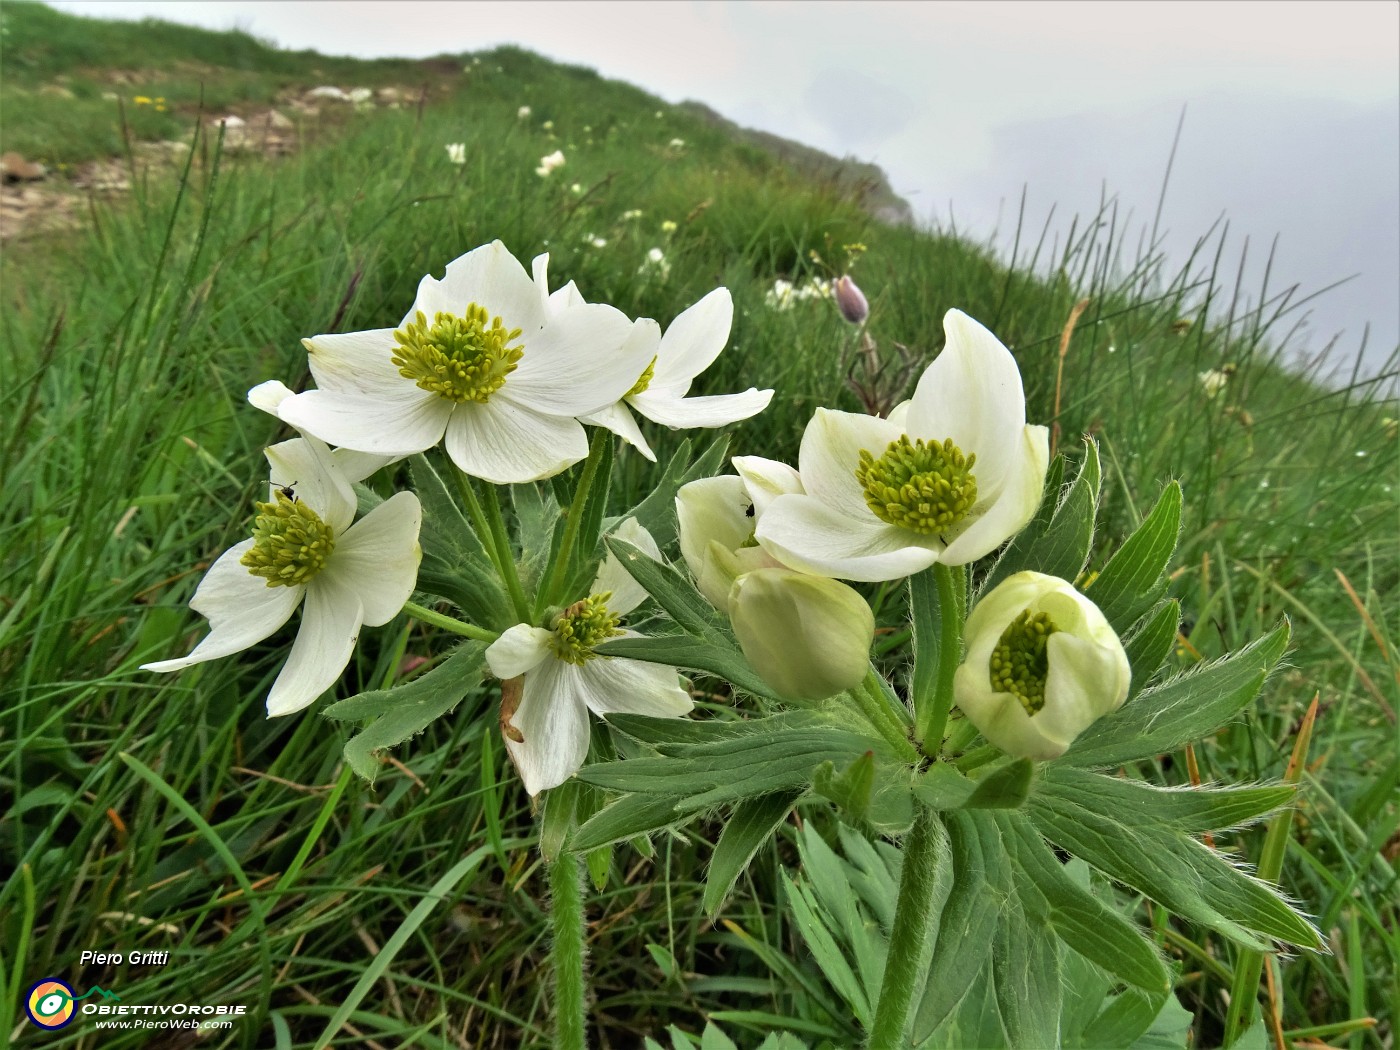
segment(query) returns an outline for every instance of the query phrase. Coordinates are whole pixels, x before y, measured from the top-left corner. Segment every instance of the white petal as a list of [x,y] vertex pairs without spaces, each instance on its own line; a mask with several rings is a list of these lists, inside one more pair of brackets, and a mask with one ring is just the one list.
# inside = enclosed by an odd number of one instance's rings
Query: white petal
[[549,253],[541,253],[532,260],[531,271],[538,297],[542,316],[548,317],[551,312],[549,307],[548,272]]
[[271,635],[287,621],[303,596],[303,587],[268,586],[265,578],[253,576],[240,561],[255,542],[250,538],[229,549],[207,571],[190,604],[192,609],[209,620],[210,632],[187,657],[143,664],[142,669],[158,672],[176,671],[195,664],[241,652]]
[[649,460],[655,463],[656,457],[624,402],[618,401],[600,410],[577,417],[585,424],[601,426],[609,430],[637,448]]
[[827,577],[868,582],[887,581],[911,575],[936,562],[941,545],[935,537],[926,537],[882,523],[869,514],[863,519],[853,518],[811,496],[787,495],[774,500],[759,523],[756,535],[762,547],[784,565]]
[[595,304],[572,308],[551,319],[550,323],[527,342],[517,369],[509,375],[504,388],[515,401],[555,415],[572,416],[590,413],[619,400],[634,385],[652,360],[657,330],[656,322],[644,319],[633,324],[619,311],[607,305]]
[[907,400],[898,404],[891,409],[885,418],[890,422],[902,430],[907,430],[907,420],[912,400]]
[[336,465],[350,482],[362,481],[384,467],[396,462],[403,457],[396,455],[391,456],[339,448],[332,451]]
[[1048,463],[1048,429],[1041,426],[1025,426],[1019,454],[1009,465],[1000,492],[991,506],[980,512],[974,507],[975,516],[964,526],[950,530],[948,547],[939,560],[948,565],[966,564],[988,554],[1025,527],[1040,506]]
[[521,483],[553,476],[588,455],[588,441],[582,426],[573,418],[545,415],[515,403],[501,391],[485,404],[470,403],[458,406],[447,426],[444,447],[452,461],[467,474],[497,484]]
[[757,456],[732,457],[731,462],[743,480],[745,489],[753,502],[755,517],[761,517],[769,504],[779,495],[806,493],[800,475],[796,469],[787,464]]
[[581,694],[585,704],[597,714],[626,713],[666,717],[680,717],[693,709],[693,701],[686,689],[681,686],[677,669],[670,666],[620,658],[596,657],[577,668]]
[[475,303],[486,309],[493,318],[499,316],[507,328],[520,328],[527,338],[544,324],[545,312],[535,283],[514,256],[498,240],[460,256],[447,265],[445,278],[440,282],[429,276],[421,280],[414,310],[422,310],[430,321],[439,310],[461,317],[469,304]]
[[349,661],[362,623],[363,609],[353,590],[339,585],[334,576],[323,572],[312,579],[306,588],[306,601],[299,630],[286,664],[274,683],[267,699],[267,709],[270,717],[288,714],[306,707],[338,680]]
[[1025,423],[1025,401],[1020,373],[1012,354],[983,326],[958,310],[949,310],[944,319],[946,345],[918,382],[906,423],[911,436],[932,440],[951,438],[962,451],[978,456],[974,471],[981,491],[994,495],[1020,449],[1020,435]]
[[531,671],[550,655],[549,643],[554,634],[550,631],[520,623],[508,629],[486,649],[485,657],[493,675],[503,680],[513,678]]
[[248,391],[247,399],[251,405],[274,416],[278,416],[278,407],[283,400],[293,395],[293,391],[279,380],[270,380],[256,386]]
[[716,428],[749,418],[764,410],[772,400],[773,390],[760,390],[752,388],[736,394],[705,396],[689,398],[673,398],[649,388],[640,394],[632,396],[626,399],[638,412],[655,422],[673,429],[688,428]]
[[418,498],[413,492],[397,492],[372,510],[340,536],[323,573],[330,574],[358,596],[364,611],[364,624],[380,627],[398,614],[413,593],[422,552],[418,542],[422,512]]
[[382,390],[373,395],[317,389],[299,394],[283,402],[280,408],[282,418],[293,426],[334,445],[382,455],[406,456],[432,448],[441,438],[454,406],[454,402],[409,384],[406,389]]
[[550,294],[547,306],[547,317],[553,317],[566,310],[581,305],[586,305],[586,301],[577,288],[575,282],[570,281],[563,287]]
[[[649,595],[645,590],[626,570],[615,556],[610,551],[602,563],[590,589],[590,594],[612,593],[607,602],[608,609],[616,615],[623,616],[639,606]],[[661,554],[654,538],[635,518],[627,518],[611,534],[616,538],[631,544],[654,561],[661,561]]]
[[733,305],[729,291],[722,287],[714,290],[676,317],[668,327],[660,342],[653,386],[678,398],[687,392],[694,378],[710,366],[722,350],[728,340],[732,323]]
[[510,721],[524,739],[521,743],[506,737],[506,746],[530,796],[563,783],[581,767],[587,756],[590,732],[587,713],[578,689],[573,665],[549,658],[525,676],[521,702]]
[[357,501],[349,481],[340,470],[331,452],[325,443],[315,438],[295,438],[265,448],[265,455],[270,467],[270,481],[272,488],[292,488],[295,498],[308,504],[337,535],[344,531],[353,519]]
[[861,451],[869,451],[877,460],[890,444],[901,436],[901,431],[888,421],[867,415],[818,408],[805,429],[799,452],[799,471],[806,492],[828,506],[872,523],[878,522],[866,503],[862,487],[856,477]]
[[394,329],[385,328],[351,333],[318,335],[303,341],[312,375],[321,390],[372,394],[405,385],[412,386],[412,382],[401,375],[391,359],[397,346],[393,337]]

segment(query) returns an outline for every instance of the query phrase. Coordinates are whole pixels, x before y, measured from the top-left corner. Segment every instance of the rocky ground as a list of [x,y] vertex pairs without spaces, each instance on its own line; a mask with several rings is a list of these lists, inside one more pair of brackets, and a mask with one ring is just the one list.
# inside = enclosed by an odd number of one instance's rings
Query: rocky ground
[[[132,184],[148,177],[177,171],[185,162],[190,141],[132,142],[128,155],[90,162],[65,173],[55,172],[11,150],[0,156],[0,243],[80,224],[100,202],[119,199],[131,191]],[[256,157],[275,158],[295,152],[308,138],[337,126],[356,111],[378,108],[398,108],[419,103],[418,92],[395,87],[346,89],[327,85],[284,92],[271,107],[242,114],[228,113],[205,117],[203,123],[212,143],[223,128],[223,153],[234,160]]]

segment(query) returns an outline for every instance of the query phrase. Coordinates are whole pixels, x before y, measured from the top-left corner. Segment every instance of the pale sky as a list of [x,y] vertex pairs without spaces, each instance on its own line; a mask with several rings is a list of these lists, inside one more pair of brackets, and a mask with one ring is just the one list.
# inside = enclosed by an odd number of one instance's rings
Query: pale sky
[[693,97],[742,124],[880,164],[923,221],[955,219],[959,229],[981,240],[1013,220],[1024,186],[1029,223],[1037,230],[1055,204],[1054,229],[1065,231],[1074,212],[1093,212],[1105,184],[1137,221],[1150,223],[1182,107],[1187,115],[1163,214],[1168,255],[1179,262],[1222,213],[1231,221],[1226,257],[1232,277],[1245,236],[1250,237],[1251,282],[1256,289],[1269,242],[1280,237],[1270,289],[1301,283],[1304,294],[1356,273],[1362,276],[1312,304],[1312,349],[1344,328],[1340,350],[1353,357],[1365,322],[1373,324],[1369,359],[1378,365],[1400,337],[1400,4],[1389,2],[979,2],[531,2],[163,2],[70,0],[52,5],[78,14],[137,18],[149,15],[216,28],[238,27],[287,47],[337,54],[420,57],[511,43],[633,83],[673,102]]

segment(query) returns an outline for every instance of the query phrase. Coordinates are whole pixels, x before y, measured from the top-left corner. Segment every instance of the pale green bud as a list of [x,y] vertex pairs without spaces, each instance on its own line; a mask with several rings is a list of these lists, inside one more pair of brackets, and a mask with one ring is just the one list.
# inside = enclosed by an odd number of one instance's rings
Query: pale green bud
[[754,501],[749,497],[743,479],[732,474],[693,481],[679,488],[676,499],[681,552],[701,593],[715,608],[724,609],[734,580],[742,573],[779,564],[758,547],[754,538],[756,515]]
[[1079,734],[1100,717],[1120,707],[1127,697],[1132,671],[1120,640],[1097,606],[1063,579],[1025,570],[1007,578],[975,605],[965,627],[966,655],[954,678],[955,702],[986,739],[1010,755],[1041,761],[1059,757]]
[[763,568],[738,576],[730,590],[728,602],[731,623],[746,658],[767,684],[782,697],[793,700],[820,700],[857,686],[867,674],[875,623],[870,608],[858,592],[838,581],[781,568]]

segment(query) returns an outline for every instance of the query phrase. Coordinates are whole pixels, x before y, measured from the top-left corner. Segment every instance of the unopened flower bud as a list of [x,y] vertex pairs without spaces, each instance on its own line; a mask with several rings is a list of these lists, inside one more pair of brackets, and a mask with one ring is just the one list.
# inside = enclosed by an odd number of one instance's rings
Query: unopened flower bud
[[1120,640],[1097,606],[1063,579],[1025,570],[1004,580],[975,606],[965,625],[966,657],[954,676],[954,701],[988,740],[1010,755],[1046,761],[1063,754],[1075,737],[1100,717],[1124,704],[1132,671]]
[[871,610],[859,593],[838,581],[781,568],[766,568],[745,573],[735,580],[727,601],[733,629],[748,662],[778,695],[791,700],[821,700],[857,686],[867,674],[875,624]]
[[844,275],[835,283],[834,290],[835,300],[844,319],[854,325],[864,324],[869,314],[869,307],[866,297],[852,279],[848,275]]

